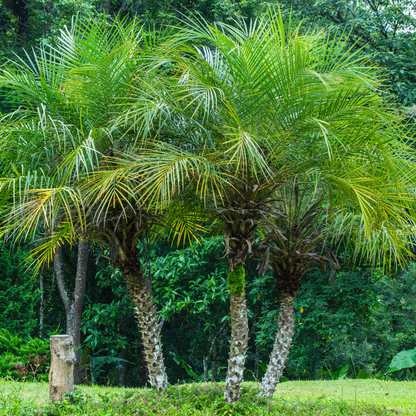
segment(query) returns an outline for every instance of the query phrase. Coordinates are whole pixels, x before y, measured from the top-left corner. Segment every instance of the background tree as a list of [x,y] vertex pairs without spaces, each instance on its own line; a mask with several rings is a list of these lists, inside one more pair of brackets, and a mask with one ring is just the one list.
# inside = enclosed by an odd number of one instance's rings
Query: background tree
[[283,9],[287,14],[292,9],[294,19],[304,20],[304,27],[314,26],[326,31],[331,31],[342,37],[349,33],[349,41],[358,49],[365,53],[372,62],[377,64],[385,75],[385,82],[389,87],[390,92],[394,94],[394,101],[407,106],[413,106],[416,100],[415,79],[415,63],[414,46],[416,41],[414,31],[416,20],[413,12],[416,6],[414,0],[349,0],[299,1],[295,0],[282,2]]
[[[393,253],[393,261],[405,261],[410,252],[411,242],[403,224],[397,223],[392,217],[391,226],[374,232],[371,241],[360,240],[361,232],[355,232],[362,227],[362,219],[353,212],[348,212],[348,206],[341,209],[324,201],[324,191],[309,186],[305,182],[293,181],[277,192],[276,227],[260,244],[265,253],[260,266],[262,275],[268,266],[272,269],[276,290],[280,296],[278,330],[268,366],[262,381],[262,394],[269,396],[273,394],[284,370],[292,341],[295,325],[294,299],[299,292],[304,274],[314,269],[320,269],[324,273],[327,267],[331,268],[331,280],[335,275],[335,269],[340,267],[337,257],[331,249],[339,244],[338,240],[343,239],[345,244],[352,244],[351,251],[359,264],[359,257],[376,266],[374,260]],[[394,234],[389,233],[392,227],[396,230]],[[397,231],[403,227],[402,234]]]
[[203,381],[218,381],[221,351],[229,332],[229,322],[228,287],[226,277],[226,259],[218,259],[218,255],[223,249],[223,240],[218,237],[211,237],[197,245],[183,249],[170,250],[167,254],[161,255],[161,248],[157,247],[152,250],[150,266],[154,278],[156,294],[154,299],[160,306],[160,312],[164,328],[168,326],[176,328],[173,324],[173,320],[181,322],[182,330],[185,338],[182,342],[181,349],[178,349],[177,342],[173,337],[175,329],[169,331],[170,354],[180,363],[182,359],[195,371],[203,375]]
[[278,191],[276,227],[260,244],[259,249],[265,251],[260,267],[260,272],[264,275],[267,266],[272,269],[275,287],[280,296],[278,326],[275,341],[266,372],[262,380],[262,394],[269,396],[273,395],[282,375],[289,354],[295,327],[294,314],[294,299],[299,291],[303,275],[315,267],[324,270],[328,265],[332,268],[339,266],[338,262],[335,256],[326,245],[328,237],[327,210],[322,205],[322,194],[313,190],[308,192],[304,185],[294,182],[286,185],[283,189]]

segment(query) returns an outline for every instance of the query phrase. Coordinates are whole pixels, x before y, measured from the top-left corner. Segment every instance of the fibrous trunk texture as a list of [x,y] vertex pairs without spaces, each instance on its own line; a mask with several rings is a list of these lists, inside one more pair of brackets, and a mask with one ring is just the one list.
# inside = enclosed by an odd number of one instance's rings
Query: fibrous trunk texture
[[147,362],[149,381],[152,387],[158,390],[165,389],[168,385],[167,375],[165,370],[161,338],[159,328],[159,321],[156,312],[156,310],[152,295],[152,286],[150,281],[144,277],[139,267],[134,268],[136,273],[133,273],[131,267],[129,272],[125,274],[128,291],[132,302],[135,315],[138,322],[141,334],[146,362]]
[[245,273],[244,266],[245,260],[248,250],[248,245],[246,236],[237,231],[227,227],[225,232],[226,240],[228,265],[230,270],[227,277],[230,291],[231,334],[231,341],[224,396],[225,402],[234,403],[239,400],[245,365],[246,354],[248,347],[249,332],[247,311],[245,295]]
[[78,253],[74,292],[71,294],[67,286],[63,258],[62,247],[57,246],[54,259],[54,267],[58,286],[61,298],[64,304],[66,316],[66,329],[67,335],[71,335],[73,338],[76,359],[74,367],[74,380],[75,384],[82,384],[81,349],[79,348],[81,340],[81,333],[80,329],[82,312],[85,290],[88,259],[88,241],[80,241],[78,245]]
[[75,359],[73,338],[68,335],[58,335],[50,337],[51,360],[51,364],[49,376],[49,392],[50,400],[55,401],[61,401],[68,392],[73,392],[74,388],[73,372]]
[[262,381],[262,391],[261,395],[266,396],[270,396],[274,393],[282,375],[289,354],[294,332],[294,309],[293,305],[294,301],[294,296],[291,294],[283,292],[281,295],[278,328],[275,341],[267,369]]
[[245,294],[239,295],[231,292],[231,341],[226,382],[226,386],[224,396],[224,400],[230,403],[234,403],[240,400],[240,394],[241,384],[243,380],[243,376],[245,365],[245,361],[248,343],[248,321]]
[[137,353],[138,357],[137,366],[137,386],[140,387],[146,387],[148,378],[148,370],[146,360],[144,354],[144,350],[143,345],[141,339],[137,342]]

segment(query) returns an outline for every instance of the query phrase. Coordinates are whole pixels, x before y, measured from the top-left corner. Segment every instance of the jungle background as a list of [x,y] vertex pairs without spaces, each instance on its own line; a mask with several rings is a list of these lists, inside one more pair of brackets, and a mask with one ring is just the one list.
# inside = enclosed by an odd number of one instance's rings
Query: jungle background
[[[348,263],[349,253],[340,251],[341,268],[334,277],[316,270],[308,274],[295,300],[296,332],[284,377],[290,379],[316,379],[326,377],[348,363],[348,377],[361,375],[384,376],[393,357],[400,351],[414,348],[416,344],[416,265],[411,260],[402,268],[394,268],[388,273],[379,268]],[[173,246],[167,241],[145,242],[140,247],[146,273],[151,273],[161,324],[162,338],[169,381],[173,383],[209,379],[218,371],[218,380],[225,378],[230,333],[229,302],[224,244],[221,237],[208,237],[191,247]],[[281,11],[296,24],[303,21],[303,27],[337,33],[340,37],[350,32],[351,42],[387,75],[385,98],[412,122],[416,113],[416,25],[414,1],[359,0],[280,1]],[[232,17],[253,18],[262,14],[274,2],[213,0],[209,1],[162,0],[158,1],[116,0],[1,0],[0,5],[0,63],[17,54],[25,60],[24,49],[36,48],[42,42],[53,44],[60,31],[76,15],[91,19],[103,15],[130,19],[137,17],[156,27],[167,21],[177,22],[192,11],[208,21],[229,21]],[[47,361],[42,362],[51,333],[64,333],[65,313],[52,268],[45,268],[33,278],[23,262],[34,243],[11,244],[3,240],[0,255],[0,375],[16,378],[47,378]],[[100,247],[90,247],[87,283],[82,322],[82,349],[83,379],[86,384],[145,386],[147,378],[140,337],[122,277],[100,253]],[[271,275],[259,276],[256,259],[250,259],[246,278],[249,312],[250,342],[245,379],[258,380],[264,373],[274,339],[279,302]],[[65,246],[64,260],[69,287],[74,284],[77,251]],[[15,357],[36,357],[34,365],[16,369]],[[3,89],[0,104],[1,113],[10,112],[8,91]],[[388,377],[409,377],[410,373],[399,373]]]

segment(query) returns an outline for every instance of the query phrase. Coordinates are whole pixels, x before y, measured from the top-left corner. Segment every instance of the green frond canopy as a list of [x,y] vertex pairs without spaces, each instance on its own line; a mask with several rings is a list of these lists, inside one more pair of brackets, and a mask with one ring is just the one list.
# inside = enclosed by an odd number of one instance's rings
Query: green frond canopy
[[[4,224],[14,224],[17,235],[33,235],[33,229],[41,225],[50,230],[62,223],[72,228],[72,235],[81,234],[92,220],[101,225],[116,210],[127,219],[134,210],[171,217],[177,241],[199,238],[208,218],[215,217],[250,244],[256,229],[267,226],[274,209],[274,191],[296,178],[322,190],[322,196],[328,205],[356,218],[361,234],[357,241],[366,241],[368,256],[376,252],[370,244],[386,247],[395,240],[388,250],[392,257],[402,257],[408,252],[405,240],[414,223],[415,154],[400,118],[381,98],[382,84],[378,69],[355,51],[346,38],[340,40],[318,33],[301,34],[283,21],[280,11],[270,10],[267,16],[256,21],[210,24],[191,20],[181,27],[146,31],[139,22],[78,22],[62,32],[56,47],[43,46],[38,53],[28,54],[27,59],[11,62],[0,70],[0,85],[17,91],[22,100],[11,115],[3,118],[1,134],[3,180],[1,199],[5,201]],[[26,171],[41,172],[42,181],[29,179],[24,189],[12,187],[26,175],[19,174],[21,167]],[[195,210],[188,202],[195,199]]]

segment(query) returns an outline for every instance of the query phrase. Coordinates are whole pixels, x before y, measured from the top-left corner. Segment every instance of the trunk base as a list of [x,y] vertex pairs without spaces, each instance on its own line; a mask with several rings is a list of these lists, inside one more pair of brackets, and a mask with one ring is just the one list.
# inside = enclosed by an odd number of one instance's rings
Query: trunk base
[[279,382],[286,364],[287,359],[289,354],[294,332],[294,312],[293,303],[294,299],[293,295],[286,293],[282,293],[281,296],[278,329],[275,341],[267,369],[262,381],[262,391],[259,395],[268,397],[273,395]]
[[145,357],[147,365],[150,385],[157,390],[162,390],[168,387],[168,382],[164,362],[161,338],[159,330],[159,323],[152,295],[152,290],[151,283],[146,280],[141,271],[135,274],[129,273],[125,275],[129,294],[132,302],[135,315],[139,325],[139,329],[141,333]]
[[231,338],[230,353],[228,363],[228,368],[226,380],[226,386],[224,395],[224,399],[226,402],[233,403],[238,402],[240,398],[240,392],[245,366],[245,362],[248,345],[248,321],[245,294],[239,295],[231,292]]

